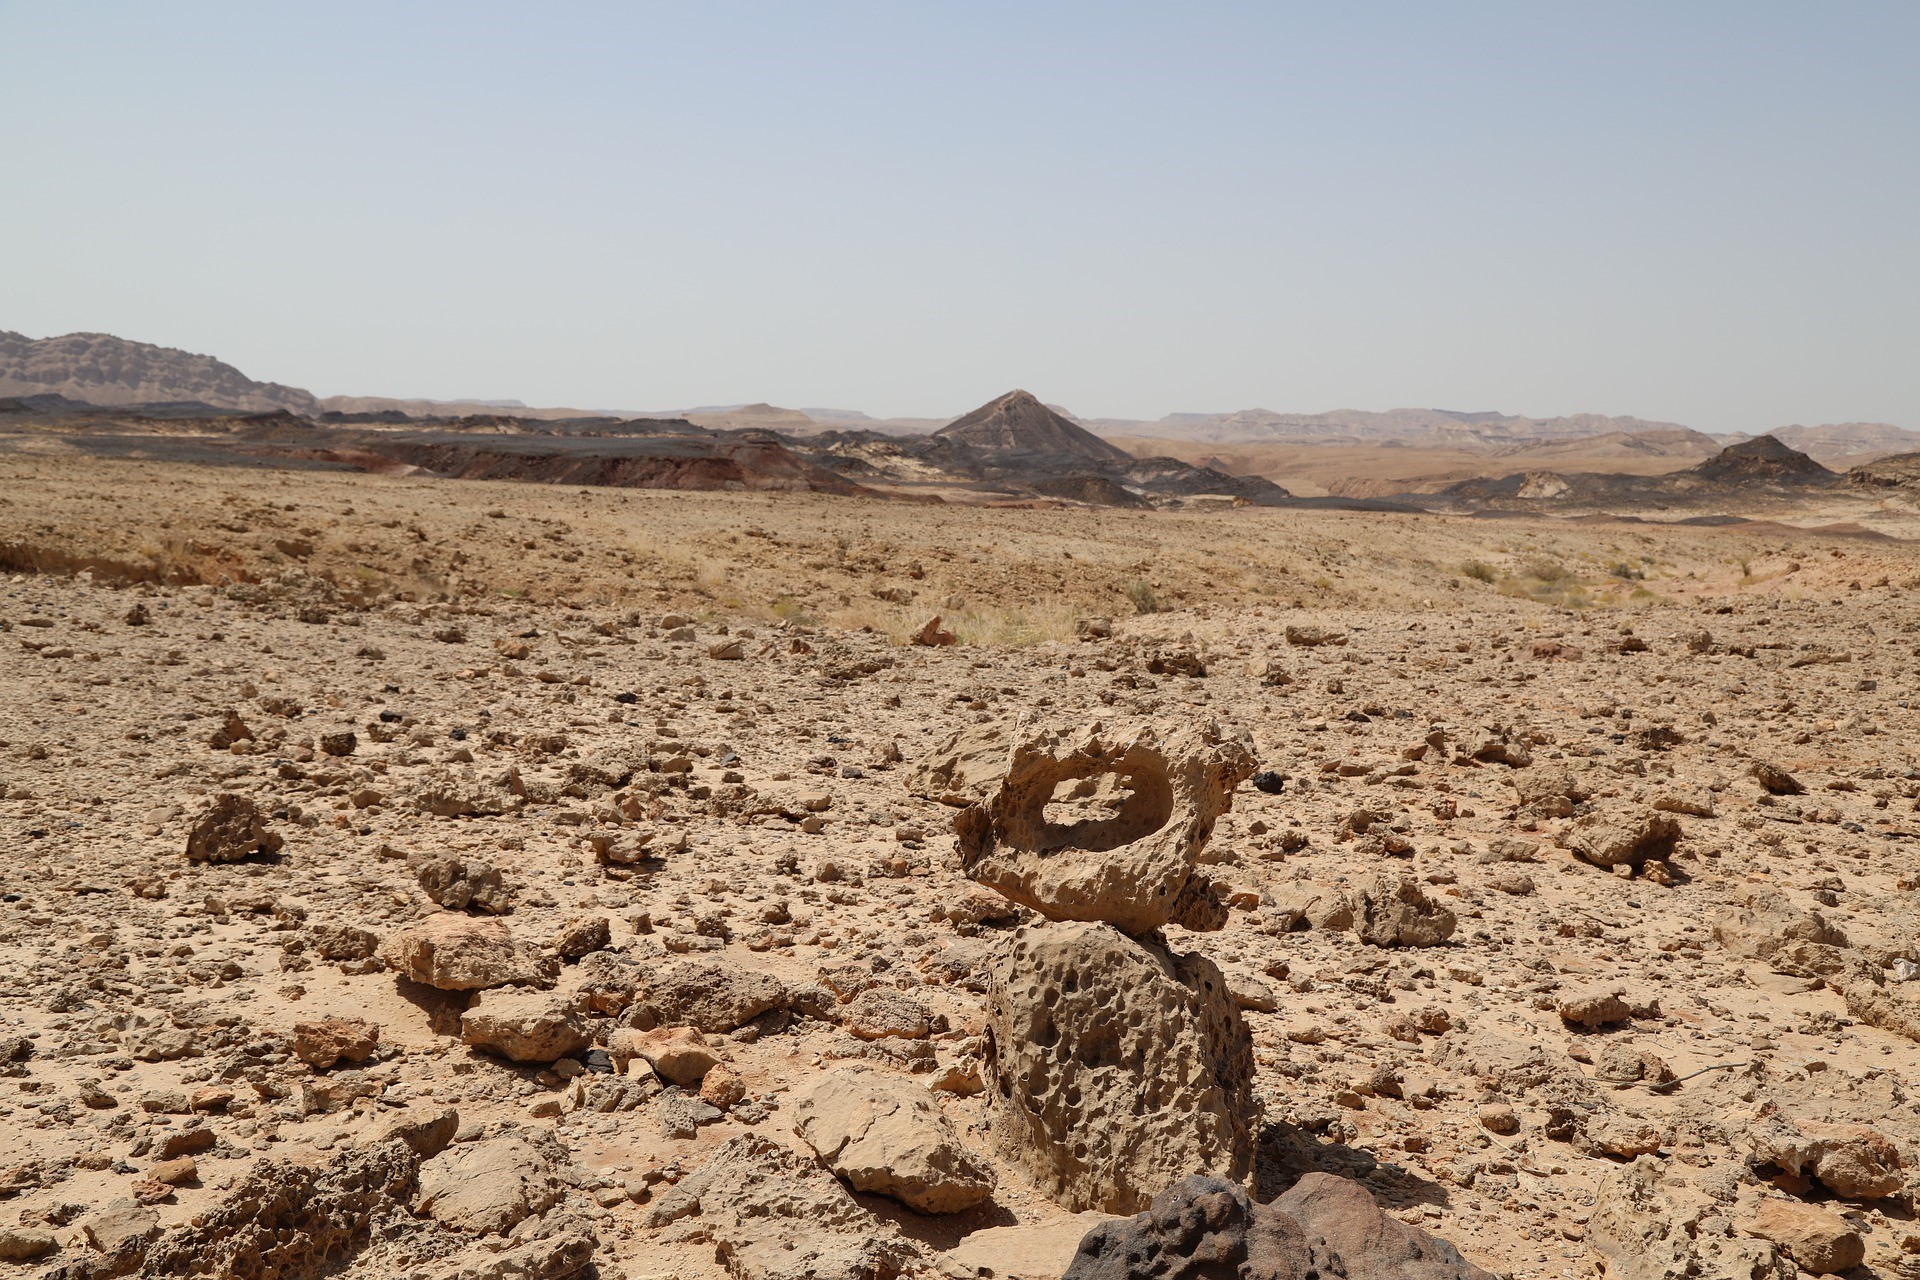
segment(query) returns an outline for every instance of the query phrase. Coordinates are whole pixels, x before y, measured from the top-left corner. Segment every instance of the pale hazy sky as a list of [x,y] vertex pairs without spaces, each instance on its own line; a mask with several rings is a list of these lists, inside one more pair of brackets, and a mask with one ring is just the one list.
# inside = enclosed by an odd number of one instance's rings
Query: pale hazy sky
[[39,336],[93,329],[221,356],[252,375],[331,393],[522,398],[531,403],[642,409],[756,400],[932,416],[955,414],[1017,384],[1084,415],[1152,417],[1170,411],[1405,407],[1637,414],[1719,431],[1851,419],[1920,426],[1920,3],[1166,3],[370,4],[0,3],[0,326]]

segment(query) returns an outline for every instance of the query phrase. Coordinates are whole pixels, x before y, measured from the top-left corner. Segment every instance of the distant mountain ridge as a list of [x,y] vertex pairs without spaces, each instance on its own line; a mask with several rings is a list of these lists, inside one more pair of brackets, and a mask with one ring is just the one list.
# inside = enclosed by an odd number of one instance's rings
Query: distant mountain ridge
[[1295,442],[1300,443],[1366,443],[1387,440],[1476,447],[1497,446],[1608,434],[1685,431],[1683,424],[1594,414],[1579,414],[1540,419],[1489,411],[1468,412],[1404,407],[1385,411],[1337,410],[1316,414],[1282,413],[1260,408],[1220,414],[1172,414],[1151,422],[1101,420],[1088,424],[1122,434],[1207,443]]
[[[1112,460],[1117,449],[1102,437],[1124,436],[1208,444],[1259,443],[1426,444],[1489,452],[1599,436],[1638,437],[1719,445],[1738,436],[1704,437],[1679,424],[1622,416],[1575,414],[1540,419],[1488,410],[1466,411],[1420,408],[1287,413],[1255,408],[1223,413],[1175,413],[1156,420],[1078,418],[1025,394],[1013,427],[992,404],[956,419],[875,419],[855,409],[785,409],[764,403],[659,411],[527,407],[507,399],[443,400],[370,396],[317,396],[302,388],[255,380],[217,358],[98,333],[74,333],[39,340],[0,329],[0,398],[54,394],[95,405],[120,406],[191,402],[242,413],[285,411],[312,417],[324,412],[355,414],[397,413],[424,419],[509,413],[524,419],[684,417],[719,428],[764,428],[801,436],[850,426],[904,436],[963,429],[973,434],[1012,431],[1045,445]],[[1833,458],[1920,450],[1920,433],[1886,423],[1850,423],[1780,427],[1770,433],[1789,445]],[[989,427],[980,415],[998,416]]]
[[242,412],[269,412],[280,410],[310,415],[323,411],[316,397],[302,389],[251,379],[232,366],[209,356],[127,340],[103,333],[77,333],[36,340],[14,332],[0,330],[0,396],[52,394],[103,406],[192,401]]

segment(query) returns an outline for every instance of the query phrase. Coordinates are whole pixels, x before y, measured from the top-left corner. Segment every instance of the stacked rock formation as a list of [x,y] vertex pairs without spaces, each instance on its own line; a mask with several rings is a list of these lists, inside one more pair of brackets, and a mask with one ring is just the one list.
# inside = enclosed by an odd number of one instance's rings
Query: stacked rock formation
[[[992,1133],[998,1150],[1054,1199],[1073,1211],[1141,1212],[1168,1183],[1196,1173],[1243,1181],[1251,1170],[1254,1128],[1252,1040],[1220,970],[1204,956],[1172,952],[1156,932],[1167,923],[1217,930],[1226,920],[1221,897],[1199,868],[1199,856],[1235,787],[1255,769],[1250,750],[1208,723],[1161,743],[1150,729],[1112,737],[1097,725],[1075,738],[1044,733],[1013,745],[1008,773],[991,795],[956,819],[962,865],[971,877],[1060,924],[1019,929],[990,970],[985,1071]],[[1086,816],[1063,822],[1048,809],[1091,799]]]

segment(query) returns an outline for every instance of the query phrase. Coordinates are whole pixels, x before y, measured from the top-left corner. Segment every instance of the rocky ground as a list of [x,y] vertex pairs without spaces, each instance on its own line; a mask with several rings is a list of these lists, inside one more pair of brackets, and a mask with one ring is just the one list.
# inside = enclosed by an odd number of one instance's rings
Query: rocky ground
[[[1197,860],[1218,887],[1223,928],[1149,931],[1147,945],[1210,958],[1250,1034],[1248,1188],[1304,1215],[1332,1173],[1501,1276],[1763,1275],[1920,1273],[1909,1182],[1920,1152],[1916,889],[1920,884],[1920,559],[1902,542],[1749,531],[1298,513],[957,512],[804,496],[616,493],[9,458],[0,521],[0,601],[0,1274],[259,1276],[1057,1276],[1104,1213],[1049,1190],[989,1127],[994,969],[1018,937],[1063,936],[1014,890],[963,875],[953,820],[999,785],[1011,747],[1041,733],[1180,736],[1212,722],[1248,765]],[[1048,821],[1123,813],[1127,796],[1099,780],[1051,796]],[[902,642],[941,611],[969,622],[954,646]],[[1234,1207],[1252,1239],[1277,1215]]]

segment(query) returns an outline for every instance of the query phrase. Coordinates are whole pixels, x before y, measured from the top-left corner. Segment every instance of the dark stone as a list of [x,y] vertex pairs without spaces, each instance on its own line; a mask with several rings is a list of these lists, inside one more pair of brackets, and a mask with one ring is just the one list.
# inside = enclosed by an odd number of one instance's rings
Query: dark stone
[[1239,1185],[1206,1176],[1193,1176],[1156,1196],[1146,1213],[1101,1224],[1084,1237],[1063,1280],[1318,1280],[1340,1276],[1352,1280],[1494,1280],[1491,1274],[1466,1261],[1451,1244],[1385,1214],[1360,1184],[1326,1173],[1310,1173],[1269,1205],[1256,1205]]

